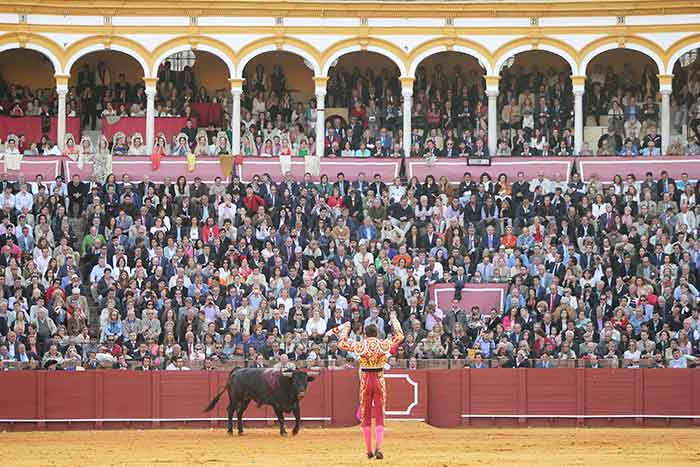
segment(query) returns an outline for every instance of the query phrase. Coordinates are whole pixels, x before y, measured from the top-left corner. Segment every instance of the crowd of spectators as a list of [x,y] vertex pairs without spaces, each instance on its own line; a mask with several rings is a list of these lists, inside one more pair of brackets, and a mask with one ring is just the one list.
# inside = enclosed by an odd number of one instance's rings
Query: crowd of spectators
[[315,133],[316,117],[316,100],[298,101],[294,99],[288,84],[285,72],[280,65],[276,65],[270,70],[259,64],[254,67],[250,66],[245,69],[246,78],[241,99],[241,155],[246,156],[258,156],[267,157],[316,155]]
[[[695,152],[692,154],[700,154],[700,62],[696,61],[685,67],[678,65],[674,68],[673,81],[673,92],[671,96],[671,123],[672,133],[683,134],[683,128],[686,128],[688,146],[694,146]],[[682,146],[680,138],[672,144]]]
[[[659,81],[652,67],[647,66],[639,72],[627,62],[619,72],[593,64],[587,77],[584,98],[584,121],[586,125],[608,127],[595,144],[584,143],[578,154],[574,154],[573,115],[574,98],[569,72],[535,65],[505,67],[501,75],[497,104],[498,136],[496,151],[488,147],[488,103],[482,71],[475,69],[464,69],[459,64],[449,68],[440,64],[417,67],[413,91],[411,147],[402,147],[403,101],[398,70],[335,66],[330,69],[325,106],[347,108],[347,119],[336,117],[325,122],[324,156],[383,157],[449,157],[613,155],[661,155]],[[316,155],[316,99],[295,100],[282,67],[276,64],[270,70],[259,64],[246,68],[241,104],[241,154],[267,157]],[[127,116],[145,117],[146,97],[142,83],[128,83],[123,73],[116,74],[106,63],[100,62],[93,67],[87,63],[78,70],[75,86],[71,86],[67,98],[67,116],[80,116],[83,129],[94,129],[100,117],[111,121]],[[231,141],[230,118],[232,100],[228,90],[208,91],[196,82],[196,75],[188,65],[181,71],[173,71],[169,60],[159,67],[156,103],[156,117],[183,117],[197,121],[192,103],[219,103],[223,110],[221,121],[200,130],[207,135],[208,155],[217,155],[218,134],[223,130]],[[676,70],[671,101],[672,137],[668,154],[700,154],[700,89],[697,65]],[[48,133],[57,105],[56,91],[35,90],[0,82],[0,102],[4,103],[3,112],[12,116],[41,116],[44,133]],[[166,138],[155,150],[163,155],[182,155],[187,144],[193,152],[199,135],[196,125],[182,130],[188,138],[184,145],[181,134]],[[130,150],[135,135],[120,135],[122,142],[108,141],[109,145],[123,147],[114,153],[141,155],[145,148]],[[24,144],[31,154],[43,154],[56,146],[43,140]]]
[[601,65],[592,66],[592,71],[587,78],[586,100],[585,111],[598,127],[603,123],[602,118],[606,116],[608,132],[599,138],[597,151],[598,155],[620,155],[624,156],[647,155],[660,155],[661,147],[661,137],[657,130],[660,123],[660,99],[658,79],[651,66],[646,66],[639,76],[629,64],[624,64],[621,73],[615,73],[611,67],[605,68]]
[[[607,126],[607,132],[599,138],[596,154],[629,156],[642,155],[660,155],[661,139],[658,129],[661,123],[660,103],[661,99],[659,81],[653,66],[647,65],[640,74],[629,64],[624,64],[621,71],[617,73],[610,67],[599,65],[592,66],[586,81],[585,104],[585,116],[597,126]],[[700,155],[700,88],[698,84],[698,63],[685,68],[678,66],[674,71],[673,91],[670,97],[670,117],[671,139],[667,153],[677,155]],[[687,135],[687,139],[683,139],[683,134]]]
[[[96,130],[98,121],[103,118],[112,123],[122,117],[146,117],[146,102],[145,85],[140,81],[135,83],[127,81],[125,73],[114,71],[106,62],[99,62],[94,66],[87,63],[78,68],[76,82],[69,87],[66,97],[66,117],[80,117],[82,130]],[[193,103],[205,103],[220,104],[225,110],[231,105],[230,93],[219,90],[211,92],[196,82],[195,74],[188,65],[181,71],[171,70],[171,62],[166,60],[161,64],[158,73],[157,93],[155,99],[155,117],[182,117],[196,121],[198,116],[192,108]],[[51,117],[57,116],[58,98],[55,89],[33,89],[4,81],[0,77],[0,113],[14,117],[33,116],[42,117],[42,141],[24,141],[29,154],[43,154],[52,150],[57,143],[46,140],[51,124]],[[225,112],[221,122],[213,122],[212,126],[206,129],[211,145],[215,144],[216,128],[220,128],[229,117]],[[134,135],[123,135],[125,146],[130,147]],[[195,133],[191,133],[188,143],[195,147]],[[177,146],[176,136],[174,141],[167,141],[168,148]]]
[[[530,359],[578,360],[594,367],[600,358],[633,367],[643,362],[657,366],[693,366],[700,351],[698,204],[700,186],[685,175],[675,181],[665,172],[636,181],[631,174],[606,186],[595,180],[584,184],[575,173],[568,182],[548,179],[542,172],[534,179],[466,173],[460,185],[434,179],[382,180],[378,174],[347,181],[341,172],[332,180],[293,179],[290,174],[275,182],[265,173],[250,183],[177,179],[160,184],[109,175],[103,183],[72,180],[12,180],[0,173],[0,363],[5,367],[136,367],[177,369],[228,362],[263,366],[352,361],[325,332],[346,321],[352,322],[351,339],[361,339],[365,324],[377,324],[381,337],[392,333],[388,312],[396,310],[406,336],[391,362],[453,359],[500,366],[527,366]],[[509,284],[501,309],[461,308],[463,285],[491,281]],[[448,282],[457,290],[449,306],[426,301],[428,286]]]

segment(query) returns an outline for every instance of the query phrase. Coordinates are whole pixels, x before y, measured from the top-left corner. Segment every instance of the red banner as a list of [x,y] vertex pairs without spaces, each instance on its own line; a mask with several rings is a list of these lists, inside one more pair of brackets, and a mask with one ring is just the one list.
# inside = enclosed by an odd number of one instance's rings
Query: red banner
[[193,103],[191,107],[196,118],[200,126],[205,127],[211,123],[216,127],[221,127],[222,111],[221,104],[215,103]]
[[[0,116],[0,139],[4,142],[9,134],[14,134],[18,136],[24,135],[27,143],[39,142],[43,135],[42,130],[41,117],[34,116],[28,117],[18,117]],[[80,138],[80,119],[77,117],[68,117],[66,120],[66,132],[73,134],[77,144]],[[49,140],[53,142],[57,142],[57,117],[51,117],[51,124],[48,136]]]
[[[107,123],[106,119],[102,118],[102,132],[111,143],[113,135],[118,132],[123,132],[126,136],[130,136],[137,132],[146,138],[146,121],[145,117],[122,117],[115,123],[111,125]],[[187,119],[183,117],[160,117],[155,119],[155,135],[162,133],[167,137],[169,142],[173,136],[177,135],[185,126]],[[194,128],[198,125],[196,120],[192,119]]]

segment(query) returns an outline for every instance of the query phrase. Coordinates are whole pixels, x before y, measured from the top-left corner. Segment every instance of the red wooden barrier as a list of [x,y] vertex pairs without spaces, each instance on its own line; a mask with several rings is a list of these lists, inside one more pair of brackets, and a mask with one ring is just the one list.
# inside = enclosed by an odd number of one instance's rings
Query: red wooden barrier
[[[388,419],[424,420],[437,427],[480,426],[535,426],[539,425],[588,426],[679,426],[698,425],[700,420],[700,372],[690,369],[561,369],[488,369],[392,371],[386,373],[388,398],[386,407]],[[224,426],[228,401],[225,395],[213,413],[203,413],[204,406],[225,385],[228,372],[165,372],[141,373],[132,371],[76,372],[39,372],[7,372],[0,374],[0,383],[4,389],[0,394],[0,429],[35,429],[180,427],[184,425],[198,427]],[[356,370],[325,371],[311,384],[302,405],[302,415],[306,425],[350,426],[357,424],[356,413],[358,402]],[[251,404],[245,414],[246,424],[275,424],[275,418],[272,409]]]
[[[428,371],[428,382],[430,389],[428,397],[428,417],[426,421],[433,426],[444,427],[453,427],[458,426],[462,423],[461,418],[461,413],[464,413],[465,409],[462,404],[469,399],[462,396],[463,386],[463,375],[469,375],[469,372],[465,372],[457,370],[440,369]],[[446,401],[454,401],[454,403],[446,403]],[[457,396],[458,400],[454,400]]]

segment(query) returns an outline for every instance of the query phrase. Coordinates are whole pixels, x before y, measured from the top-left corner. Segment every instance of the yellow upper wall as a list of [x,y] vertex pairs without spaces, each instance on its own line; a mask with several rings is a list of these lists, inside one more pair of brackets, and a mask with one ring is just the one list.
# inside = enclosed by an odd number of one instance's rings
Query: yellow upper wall
[[[1,13],[10,2],[0,0],[0,19],[10,23],[0,24],[0,47],[21,45],[46,52],[59,74],[69,74],[65,67],[83,53],[101,48],[124,51],[140,58],[145,73],[132,63],[115,62],[114,67],[125,71],[130,82],[138,81],[142,76],[151,77],[155,62],[171,51],[190,46],[195,50],[207,50],[224,59],[227,66],[210,56],[205,56],[196,67],[204,86],[212,90],[227,87],[231,72],[240,77],[239,60],[255,54],[256,50],[297,50],[313,64],[317,74],[323,74],[331,61],[344,51],[361,49],[379,51],[399,64],[403,75],[411,75],[420,57],[446,50],[474,50],[486,67],[488,76],[497,74],[501,64],[510,54],[531,49],[553,51],[566,58],[576,76],[585,74],[584,64],[601,51],[617,46],[640,50],[652,57],[661,75],[670,72],[674,62],[682,53],[700,45],[700,2],[665,1],[663,14],[676,13],[681,3],[698,15],[674,18],[658,16],[656,22],[638,17],[650,2],[635,0],[635,19],[610,16],[593,21],[586,16],[551,19],[539,26],[536,20],[545,16],[542,11],[535,9],[525,12],[522,5],[552,6],[553,11],[565,6],[566,13],[589,14],[588,8],[605,8],[610,15],[617,8],[631,8],[632,1],[622,0],[613,4],[587,1],[553,2],[470,3],[470,8],[460,9],[460,3],[445,2],[453,10],[451,14],[442,16],[441,3],[407,2],[382,2],[378,11],[370,10],[375,3],[344,2],[344,20],[329,22],[328,27],[314,18],[292,19],[298,7],[302,10],[316,3],[291,0],[285,3],[287,9],[272,27],[273,18],[263,16],[267,10],[256,11],[256,19],[226,17],[231,8],[251,7],[253,3],[246,0],[215,2],[222,9],[216,19],[204,18],[213,4],[193,2],[202,9],[175,12],[182,16],[165,18],[138,16],[161,1],[129,2],[133,8],[125,9],[105,0],[90,1],[91,15],[82,25],[80,16],[72,16],[88,3],[78,0],[67,6],[60,0],[38,0],[24,23],[11,23],[15,15]],[[314,92],[304,73],[292,71],[291,83],[306,95]],[[464,20],[478,18],[478,8],[487,6],[497,13],[491,21],[476,19],[470,28]],[[414,7],[425,8],[435,4],[435,10],[419,20],[405,21],[416,11]],[[398,21],[382,14],[390,5],[395,14],[406,15]],[[185,14],[197,15],[202,23],[187,25]],[[38,16],[41,7],[66,16]],[[441,60],[451,63],[452,59],[428,57],[422,64],[437,63]],[[98,14],[103,13],[115,21],[104,27]],[[28,0],[12,1],[13,11],[19,11]],[[478,68],[474,60],[463,56],[467,69]],[[370,18],[366,26],[361,26],[356,14]],[[280,7],[281,3],[265,3],[264,8]],[[510,15],[501,14],[506,5],[512,10]],[[175,27],[164,24],[184,21],[183,25]],[[544,64],[558,59],[546,56]],[[323,4],[335,9],[340,3]],[[108,12],[101,9],[108,4],[113,7]],[[361,58],[364,66],[375,66]],[[611,65],[620,66],[619,61],[611,60]],[[78,61],[95,61],[94,57]],[[449,21],[455,17],[454,27]]]
[[262,3],[257,0],[234,0],[213,2],[209,0],[155,0],[119,2],[111,0],[7,0],[1,0],[0,12],[30,11],[35,14],[86,15],[162,16],[164,12],[181,11],[202,16],[235,16],[360,17],[433,17],[437,15],[444,17],[464,16],[475,17],[519,17],[573,16],[685,14],[700,12],[697,0],[617,0],[613,2],[604,0],[532,1],[512,1],[495,2],[491,0],[459,1],[369,1],[277,0]]
[[654,71],[657,72],[656,64],[646,55],[640,52],[633,50],[613,50],[611,51],[603,52],[592,60],[588,67],[588,73],[592,73],[592,67],[598,65],[602,65],[605,71],[609,66],[616,72],[621,72],[625,64],[629,64],[633,71],[641,72],[646,65],[651,65]]
[[[11,83],[18,83],[35,88],[51,88],[55,86],[53,66],[43,55],[36,51],[24,49],[13,49],[0,53],[0,77]],[[274,65],[279,63],[285,71],[288,86],[292,91],[292,98],[305,99],[313,97],[314,91],[313,73],[297,55],[285,52],[267,52],[250,61],[246,69],[255,69],[256,64],[262,64],[269,75]],[[115,51],[100,51],[91,53],[79,59],[72,68],[69,81],[69,85],[75,85],[82,65],[88,63],[94,72],[98,62],[104,61],[111,71],[113,81],[117,81],[119,73],[125,73],[127,81],[132,84],[141,82],[143,73],[136,60],[123,53]],[[220,89],[228,89],[229,72],[222,60],[209,52],[195,51],[196,59],[193,69],[198,85],[204,86],[210,93]],[[601,54],[594,59],[589,67],[600,63],[604,68],[611,67],[617,72],[621,71],[624,64],[629,63],[635,71],[640,72],[647,65],[655,66],[652,60],[643,53],[632,50],[613,50]],[[476,59],[468,55],[456,52],[442,52],[428,57],[420,63],[430,75],[438,63],[449,74],[458,64],[465,73],[473,72],[484,73]],[[517,54],[514,65],[530,70],[535,65],[543,72],[553,67],[557,72],[570,70],[567,63],[560,57],[550,52],[535,50]],[[379,54],[370,52],[354,52],[340,57],[337,65],[351,71],[356,65],[363,71],[369,67],[379,72],[383,68],[396,70],[395,65],[387,58]]]

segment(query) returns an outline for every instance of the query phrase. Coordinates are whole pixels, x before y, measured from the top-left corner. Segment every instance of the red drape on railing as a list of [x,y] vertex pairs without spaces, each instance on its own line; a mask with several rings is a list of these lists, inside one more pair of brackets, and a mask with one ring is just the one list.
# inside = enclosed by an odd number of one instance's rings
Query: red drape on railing
[[[146,121],[145,117],[123,117],[118,121],[111,125],[107,123],[106,119],[102,118],[102,132],[110,141],[115,133],[122,132],[128,136],[138,132],[146,139]],[[183,117],[160,117],[155,119],[155,134],[164,133],[166,137],[170,140],[172,136],[177,135],[186,124],[187,119]],[[196,120],[193,120],[194,127],[198,126]]]
[[[43,134],[42,129],[41,117],[32,116],[30,117],[18,117],[0,116],[0,139],[5,142],[8,134],[24,135],[28,143],[40,141]],[[80,137],[80,119],[77,117],[68,117],[66,120],[66,133],[72,133],[78,143]],[[51,117],[51,125],[47,136],[51,142],[56,142],[57,134],[57,117]]]
[[197,118],[199,125],[203,127],[207,126],[211,123],[216,127],[221,127],[222,109],[221,104],[215,103],[195,103],[190,105]]

